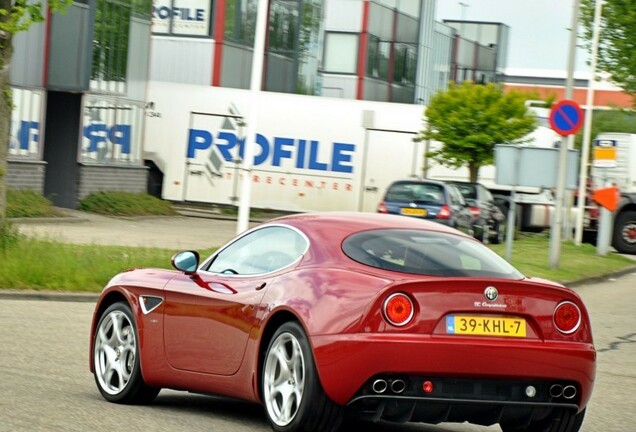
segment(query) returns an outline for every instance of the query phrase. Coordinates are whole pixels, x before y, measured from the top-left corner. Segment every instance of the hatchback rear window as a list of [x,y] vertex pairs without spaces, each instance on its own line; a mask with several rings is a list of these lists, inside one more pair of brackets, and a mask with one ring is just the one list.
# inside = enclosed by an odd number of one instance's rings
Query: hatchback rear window
[[465,199],[477,200],[477,188],[475,185],[467,184],[456,184],[456,186],[459,190]]
[[365,231],[354,234],[345,239],[342,247],[345,254],[353,260],[371,267],[403,273],[409,273],[425,275],[457,277],[489,277],[518,280],[523,279],[523,275],[506,261],[486,246],[472,239],[452,234],[421,230],[387,229]]
[[436,184],[424,183],[399,182],[392,185],[388,190],[384,201],[405,203],[414,202],[420,202],[430,204],[444,204],[444,190],[442,186]]

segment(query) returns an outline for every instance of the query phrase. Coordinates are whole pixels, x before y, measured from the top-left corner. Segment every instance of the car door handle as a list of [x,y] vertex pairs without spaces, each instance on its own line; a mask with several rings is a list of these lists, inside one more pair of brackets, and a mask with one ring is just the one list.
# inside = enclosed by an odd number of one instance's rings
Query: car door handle
[[261,290],[266,286],[266,282],[264,282],[255,288],[257,289],[255,290]]
[[365,191],[372,192],[376,192],[378,191],[378,187],[374,186],[366,186],[365,189]]

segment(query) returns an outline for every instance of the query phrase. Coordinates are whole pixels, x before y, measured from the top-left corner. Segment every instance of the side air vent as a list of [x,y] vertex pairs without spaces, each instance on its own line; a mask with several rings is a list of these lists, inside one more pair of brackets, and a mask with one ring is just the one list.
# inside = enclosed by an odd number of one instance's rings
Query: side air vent
[[148,314],[157,308],[163,302],[163,298],[159,297],[143,295],[140,298],[140,302],[141,308],[144,314]]

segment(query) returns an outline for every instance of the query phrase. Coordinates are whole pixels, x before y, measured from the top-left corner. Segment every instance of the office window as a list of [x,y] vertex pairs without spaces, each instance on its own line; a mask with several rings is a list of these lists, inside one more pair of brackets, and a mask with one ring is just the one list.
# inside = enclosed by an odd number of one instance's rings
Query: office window
[[96,90],[115,93],[126,93],[126,80],[130,23],[132,11],[132,5],[115,0],[97,0],[93,45],[93,52],[91,76],[91,89]]
[[325,51],[323,65],[324,71],[328,73],[347,73],[356,74],[359,42],[359,35],[356,33],[335,33],[331,32],[326,34],[325,41]]
[[395,49],[394,76],[393,81],[398,84],[411,85],[415,85],[415,79],[417,62],[416,57],[416,49],[414,46],[405,44],[396,44]]
[[253,46],[254,41],[257,13],[258,0],[227,0],[226,4],[225,19],[225,27],[224,36],[226,40],[244,45]]
[[388,75],[390,55],[390,42],[382,41],[377,36],[370,35],[368,48],[367,67],[367,76],[384,80],[388,80]]

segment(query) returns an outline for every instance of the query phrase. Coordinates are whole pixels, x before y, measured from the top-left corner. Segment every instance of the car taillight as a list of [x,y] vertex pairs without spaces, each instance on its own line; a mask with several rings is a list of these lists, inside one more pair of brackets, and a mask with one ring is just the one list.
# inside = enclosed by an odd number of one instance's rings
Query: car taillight
[[385,319],[391,324],[395,326],[404,326],[411,320],[414,314],[414,305],[411,299],[406,294],[400,293],[396,293],[389,296],[385,301],[383,305],[383,311]]
[[554,322],[557,328],[561,333],[568,334],[572,333],[577,330],[581,322],[581,312],[578,306],[569,301],[565,301],[556,306],[554,313]]
[[451,215],[451,212],[449,207],[447,206],[449,205],[442,205],[442,206],[437,216],[438,219],[449,219]]
[[474,219],[480,215],[480,210],[478,207],[470,206],[469,205],[469,209]]
[[384,202],[385,201],[381,201],[378,206],[377,211],[379,213],[388,213],[388,211]]

